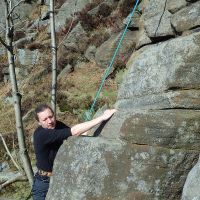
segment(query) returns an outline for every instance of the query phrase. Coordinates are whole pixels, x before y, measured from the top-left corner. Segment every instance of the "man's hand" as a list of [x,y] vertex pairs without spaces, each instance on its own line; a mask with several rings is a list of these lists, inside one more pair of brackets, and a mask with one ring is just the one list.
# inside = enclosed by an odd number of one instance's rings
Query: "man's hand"
[[109,109],[105,110],[102,116],[102,118],[104,121],[110,118],[117,110],[115,109]]

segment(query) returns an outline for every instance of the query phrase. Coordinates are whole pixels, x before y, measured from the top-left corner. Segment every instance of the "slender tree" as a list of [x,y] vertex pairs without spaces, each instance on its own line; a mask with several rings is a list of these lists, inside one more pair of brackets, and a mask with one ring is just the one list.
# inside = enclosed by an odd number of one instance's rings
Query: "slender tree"
[[50,0],[50,21],[51,33],[51,37],[52,55],[52,85],[51,102],[52,108],[56,117],[56,103],[57,85],[57,49],[56,40],[55,25],[54,4],[54,0]]
[[15,68],[15,63],[14,58],[15,58],[13,45],[14,25],[13,18],[12,16],[14,9],[21,3],[26,1],[19,1],[16,5],[12,6],[12,0],[4,0],[5,6],[6,27],[6,41],[4,42],[2,38],[0,38],[0,42],[6,47],[7,51],[8,60],[9,66],[10,82],[11,80],[12,91],[13,101],[15,113],[16,123],[16,128],[19,147],[20,155],[21,161],[22,159],[23,168],[31,186],[32,186],[33,180],[33,172],[31,164],[26,145],[25,140],[24,128],[23,127],[21,109],[21,97],[22,97],[18,89],[17,81],[16,77]]

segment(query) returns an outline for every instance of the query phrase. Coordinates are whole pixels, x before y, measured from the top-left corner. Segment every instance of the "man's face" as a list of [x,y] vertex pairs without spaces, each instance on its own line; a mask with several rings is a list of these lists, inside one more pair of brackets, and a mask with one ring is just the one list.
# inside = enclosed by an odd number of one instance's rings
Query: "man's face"
[[38,113],[39,125],[40,125],[44,128],[50,129],[54,129],[56,125],[56,121],[54,115],[50,109],[48,108],[43,111]]

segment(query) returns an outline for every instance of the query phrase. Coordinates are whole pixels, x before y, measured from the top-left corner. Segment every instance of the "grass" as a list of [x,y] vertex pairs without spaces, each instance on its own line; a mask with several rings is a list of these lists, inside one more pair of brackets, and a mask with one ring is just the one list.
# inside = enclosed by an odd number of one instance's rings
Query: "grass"
[[102,92],[102,96],[108,99],[109,99],[112,104],[115,102],[117,94],[116,95],[116,91],[108,90],[106,90]]
[[4,133],[8,133],[15,132],[15,117],[14,110],[13,106],[8,105],[4,104],[2,98],[0,101],[0,129],[1,133],[6,134]]
[[7,63],[7,54],[4,54],[0,56],[0,63],[2,64]]
[[[74,72],[67,75],[61,78],[58,89],[58,104],[61,111],[66,112],[64,111],[73,113],[75,117],[77,117],[78,121],[82,121],[82,114],[91,107],[93,101],[97,91],[101,83],[104,72],[105,71],[93,63],[88,63],[82,65],[78,68],[74,70]],[[112,105],[116,101],[117,86],[114,80],[110,79],[106,81],[100,96],[97,101],[95,109],[97,109],[105,104],[109,104]]]
[[[30,200],[33,198],[31,197],[30,196],[31,189],[29,185],[26,181],[22,181],[20,182],[16,182],[12,184],[0,191],[0,197],[7,199],[8,197],[8,199],[23,200]],[[13,192],[12,196],[9,191],[13,191]],[[31,198],[28,198],[29,197]]]
[[[82,64],[81,68],[75,69],[74,73],[69,74],[65,77],[62,77],[61,85],[60,86],[59,90],[63,91],[67,91],[69,93],[73,93],[80,97],[81,94],[90,96],[94,97],[101,83],[104,74],[104,70],[100,68],[96,65],[93,63],[88,63],[83,65]],[[110,79],[108,79],[105,84],[103,90],[105,89],[105,90],[109,89],[116,92],[116,84],[114,80]]]

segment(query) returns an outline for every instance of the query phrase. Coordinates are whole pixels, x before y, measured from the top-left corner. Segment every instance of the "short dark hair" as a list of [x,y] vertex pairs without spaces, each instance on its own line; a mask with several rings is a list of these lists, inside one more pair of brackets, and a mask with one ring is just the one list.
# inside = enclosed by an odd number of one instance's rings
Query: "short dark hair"
[[42,112],[47,109],[50,109],[53,114],[54,114],[54,113],[51,107],[46,104],[41,104],[35,108],[35,118],[38,122],[39,121],[38,114],[38,113]]

